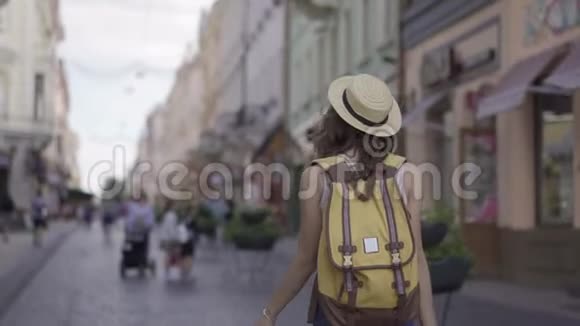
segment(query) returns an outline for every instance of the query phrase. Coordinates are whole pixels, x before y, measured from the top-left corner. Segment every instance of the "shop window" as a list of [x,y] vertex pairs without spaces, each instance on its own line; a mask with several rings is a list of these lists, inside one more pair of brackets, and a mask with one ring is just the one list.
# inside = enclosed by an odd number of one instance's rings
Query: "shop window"
[[306,56],[307,70],[304,75],[306,77],[305,80],[306,90],[309,91],[307,101],[311,101],[317,94],[317,87],[315,79],[316,69],[316,59],[314,53],[314,46],[308,50]]
[[473,199],[461,201],[461,214],[467,223],[496,223],[498,215],[497,178],[497,139],[495,129],[495,121],[494,117],[478,121],[474,129],[462,129],[461,138],[461,152],[460,163],[475,163],[481,170],[481,174],[475,183],[469,184],[461,183],[467,191],[476,193],[477,197]]
[[330,50],[331,56],[330,55],[331,65],[331,78],[334,78],[340,74],[339,69],[339,55],[340,51],[339,44],[339,37],[338,26],[334,25],[331,30],[331,52]]
[[[398,8],[396,6],[396,2],[390,1],[385,1],[384,4],[384,12],[385,14],[382,20],[384,25],[383,26],[383,33],[385,33],[382,40],[388,42],[393,34],[392,27],[393,26],[392,21],[393,17],[397,17],[395,12],[394,11],[398,12]],[[404,3],[401,5],[405,5]]]
[[0,117],[4,117],[4,116],[8,115],[8,85],[7,80],[4,74],[0,74]]
[[7,16],[6,11],[0,8],[0,34],[5,33],[7,28]]
[[371,41],[374,27],[373,24],[372,14],[370,0],[363,0],[362,17],[363,27],[363,53],[365,61],[371,53]]
[[56,147],[58,155],[61,156],[65,154],[64,152],[63,137],[62,135],[58,135],[56,138]]
[[456,130],[455,125],[453,112],[447,106],[440,110],[435,109],[428,114],[427,120],[428,122],[427,130],[431,158],[430,162],[435,165],[440,176],[441,184],[434,184],[433,188],[435,192],[433,200],[441,200],[445,205],[453,207],[453,191],[451,185],[452,177],[454,169],[454,149],[453,132]]
[[345,42],[344,41],[346,55],[345,60],[346,71],[351,71],[353,64],[353,33],[352,28],[353,30],[351,11],[347,10],[344,14]]
[[536,142],[537,204],[537,208],[539,224],[547,226],[568,225],[572,223],[574,209],[573,205],[574,195],[573,173],[574,123],[571,97],[550,95],[538,95],[535,100],[536,112]]
[[317,79],[318,85],[318,95],[320,99],[324,98],[326,87],[326,73],[325,69],[326,61],[325,42],[323,37],[321,35],[318,42],[318,64],[317,62],[318,70],[318,81]]
[[40,120],[42,115],[44,114],[45,88],[45,75],[38,73],[35,76],[34,90],[35,90],[33,114],[34,120]]

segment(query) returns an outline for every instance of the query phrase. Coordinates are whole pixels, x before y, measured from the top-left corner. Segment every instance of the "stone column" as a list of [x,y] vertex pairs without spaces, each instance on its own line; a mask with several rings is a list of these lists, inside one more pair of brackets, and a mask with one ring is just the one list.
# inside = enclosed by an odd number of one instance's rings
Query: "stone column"
[[508,114],[500,114],[496,116],[496,131],[497,143],[496,160],[497,164],[496,173],[496,178],[498,201],[498,217],[497,224],[499,228],[509,229],[512,222],[512,215],[511,211],[512,205],[512,200],[510,200],[510,194],[513,193],[512,187],[512,183],[510,179],[511,173],[511,165],[508,163],[512,160],[510,138],[511,140],[511,121]]
[[503,162],[502,166],[507,166],[508,170],[500,176],[505,180],[498,180],[500,183],[509,184],[505,190],[510,190],[500,192],[501,196],[499,199],[502,203],[501,205],[509,208],[501,213],[507,212],[509,215],[504,217],[506,223],[511,230],[526,230],[533,229],[536,224],[536,204],[535,159],[534,124],[534,114],[532,97],[528,95],[525,102],[519,107],[508,113],[503,113],[507,116],[508,122],[504,127],[509,128],[503,132],[504,139],[499,139],[500,144],[505,142],[505,151],[509,151],[508,162]]

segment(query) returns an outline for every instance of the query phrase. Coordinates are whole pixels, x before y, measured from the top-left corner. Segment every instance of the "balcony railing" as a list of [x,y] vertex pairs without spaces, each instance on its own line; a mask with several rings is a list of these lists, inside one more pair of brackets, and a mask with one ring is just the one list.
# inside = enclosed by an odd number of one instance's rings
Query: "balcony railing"
[[448,0],[444,1],[434,0],[423,0],[421,1],[412,1],[405,10],[402,18],[403,30],[403,46],[406,48],[412,48],[424,40],[456,23],[462,19],[488,5],[492,4],[497,0]]
[[20,114],[20,115],[9,114],[11,115],[3,115],[0,119],[0,133],[7,133],[16,135],[41,136],[50,136],[56,127],[56,124],[52,116],[47,117],[43,116],[36,118]]

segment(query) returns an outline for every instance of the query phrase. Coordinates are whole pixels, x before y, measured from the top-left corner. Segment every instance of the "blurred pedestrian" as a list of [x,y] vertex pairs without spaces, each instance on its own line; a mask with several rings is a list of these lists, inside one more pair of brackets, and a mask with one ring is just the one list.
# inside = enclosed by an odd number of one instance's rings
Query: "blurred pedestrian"
[[181,250],[179,239],[179,223],[177,214],[174,208],[174,201],[168,200],[165,205],[162,215],[162,219],[160,231],[160,246],[165,254],[165,266],[166,276],[169,276],[172,267],[176,267],[179,262]]
[[9,242],[9,238],[8,231],[4,216],[0,216],[0,233],[2,236],[2,240],[4,243],[8,243]]
[[321,118],[322,128],[313,141],[318,158],[304,171],[301,181],[301,194],[311,194],[301,197],[301,219],[298,250],[280,285],[262,311],[257,326],[273,326],[279,314],[304,286],[312,274],[316,272],[317,278],[312,293],[309,321],[315,325],[335,326],[371,325],[430,326],[436,325],[429,271],[421,240],[420,203],[415,196],[414,182],[404,174],[400,182],[397,174],[405,164],[405,158],[392,153],[395,134],[401,129],[401,112],[387,85],[381,80],[369,75],[344,76],[331,83],[328,94],[331,107]]
[[102,209],[102,214],[101,218],[102,226],[105,242],[110,242],[111,238],[111,230],[118,217],[119,211],[120,211],[119,207],[120,203],[114,199],[112,200],[108,200],[103,202]]
[[4,243],[8,243],[9,241],[8,225],[7,219],[7,215],[1,214],[0,212],[0,232],[2,239],[2,240]]
[[179,225],[178,230],[181,246],[181,276],[184,281],[190,278],[192,269],[196,246],[198,235],[197,227],[196,222],[192,215],[188,214],[182,218]]
[[38,189],[35,197],[32,202],[31,207],[31,211],[33,242],[34,246],[38,247],[42,245],[42,241],[43,233],[47,228],[47,205],[45,200],[41,189]]
[[232,221],[234,217],[235,214],[234,213],[236,208],[235,203],[232,199],[227,199],[226,201],[227,211],[225,217],[226,222],[228,223]]
[[149,241],[150,233],[154,226],[155,222],[155,216],[153,207],[147,202],[146,194],[143,191],[137,198],[133,198],[127,205],[126,208],[127,216],[125,222],[125,237],[131,242],[137,243],[138,245],[142,245],[146,255],[148,255]]
[[125,230],[131,233],[146,232],[150,232],[154,226],[155,222],[155,215],[153,207],[148,203],[146,195],[143,191],[137,198],[132,198],[132,200],[127,204],[126,209],[127,214],[125,226]]
[[145,193],[142,191],[138,197],[133,197],[131,201],[127,204],[127,215],[124,226],[125,236],[124,244],[122,248],[121,273],[124,278],[126,268],[138,268],[141,275],[144,275],[146,269],[150,269],[153,273],[155,270],[155,263],[149,256],[149,245],[150,235],[155,223],[155,216],[153,207],[149,204]]
[[2,236],[2,241],[5,243],[9,242],[9,232],[8,228],[9,220],[14,212],[14,206],[12,201],[9,197],[5,197],[3,201],[0,202],[0,232]]
[[94,213],[94,208],[93,203],[89,202],[85,204],[84,204],[82,208],[82,217],[87,227],[87,228],[91,228],[92,225],[95,212]]

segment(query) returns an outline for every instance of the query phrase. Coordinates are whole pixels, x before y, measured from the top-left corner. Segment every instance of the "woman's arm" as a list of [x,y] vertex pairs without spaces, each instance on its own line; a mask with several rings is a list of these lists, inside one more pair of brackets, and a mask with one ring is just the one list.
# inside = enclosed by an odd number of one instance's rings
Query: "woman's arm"
[[405,173],[405,187],[407,195],[408,204],[407,204],[409,212],[411,216],[411,222],[415,241],[416,253],[418,256],[419,274],[420,294],[420,317],[422,326],[436,326],[437,324],[433,301],[431,281],[427,260],[423,249],[421,231],[421,219],[420,215],[421,209],[421,204],[417,197],[414,187],[414,181],[412,175],[417,175],[415,174]]
[[317,261],[318,246],[322,227],[322,222],[320,205],[322,178],[323,172],[320,167],[314,166],[305,170],[301,179],[301,191],[305,192],[312,187],[316,187],[316,192],[309,198],[301,198],[301,221],[298,242],[298,251],[288,269],[279,288],[274,293],[266,307],[270,320],[264,316],[257,323],[258,326],[267,326],[274,325],[276,319],[279,314],[284,308],[298,293],[315,270]]

